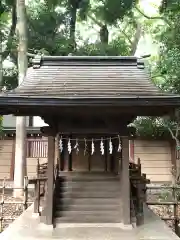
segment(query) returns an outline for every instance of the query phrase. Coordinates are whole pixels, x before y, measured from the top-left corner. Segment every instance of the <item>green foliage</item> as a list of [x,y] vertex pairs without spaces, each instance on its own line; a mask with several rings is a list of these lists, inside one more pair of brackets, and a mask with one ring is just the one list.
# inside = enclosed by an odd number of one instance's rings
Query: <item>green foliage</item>
[[[93,1],[87,0],[46,0],[42,1],[34,0],[28,2],[27,10],[28,38],[28,51],[32,53],[37,53],[37,52],[48,55],[67,55],[72,52],[75,55],[129,55],[131,48],[130,42],[123,33],[116,33],[110,41],[108,38],[110,25],[113,27],[118,23],[128,20],[128,24],[121,24],[121,26],[125,27],[125,30],[130,29],[130,31],[126,34],[133,39],[135,25],[129,24],[130,18],[134,4],[136,4],[136,0],[118,0],[112,1],[108,0],[102,1],[97,0]],[[78,24],[89,24],[87,18],[88,14],[92,14],[94,17],[94,24],[97,25],[107,27],[107,36],[106,41],[102,41],[102,37],[99,37],[100,40],[93,43],[88,41],[84,41],[77,33],[76,26]],[[17,73],[16,68],[13,69],[4,70],[4,83],[9,90],[17,86]],[[13,36],[12,48],[10,54],[11,59],[17,66],[17,40],[16,36]],[[8,22],[11,11],[11,4],[16,3],[12,0],[2,0],[3,6],[4,8],[7,4]],[[9,25],[8,30],[4,32],[4,40],[7,41],[9,32]],[[1,23],[4,17],[7,26],[7,16],[2,15]],[[72,37],[76,44],[72,46]],[[96,33],[100,35],[100,31]],[[132,23],[135,21],[132,18]]]
[[116,24],[118,20],[122,20],[125,16],[127,16],[132,13],[133,6],[135,5],[137,1],[133,0],[103,0],[105,1],[100,1],[100,3],[98,7],[96,5],[96,9],[94,9],[95,14],[97,15],[99,19],[100,19],[105,23],[109,24],[110,25]]
[[4,70],[3,77],[4,75],[3,79],[3,83],[2,85],[7,87],[8,91],[9,90],[16,88],[18,84],[18,75],[17,68],[15,67],[13,68],[5,68]]
[[[33,7],[28,9],[27,14],[28,12],[28,39],[31,41],[28,41],[28,48],[38,50],[45,49],[47,53],[51,55],[60,54],[62,49],[66,48],[67,50],[67,36],[68,34],[66,25],[66,15],[63,13],[58,13],[54,11],[52,11],[48,12],[48,10],[47,6],[43,4],[39,4],[38,9],[40,10],[36,12],[33,12]],[[61,30],[59,30],[60,25],[65,27]]]
[[167,128],[164,123],[163,119],[162,118],[150,117],[139,117],[133,122],[132,127],[133,125],[136,129],[136,134],[137,136],[146,137],[154,138],[165,137],[170,137],[170,134]]
[[[155,29],[153,33],[156,38],[154,40],[158,42],[160,46],[159,56],[151,59],[151,75],[154,83],[163,90],[167,92],[172,93],[180,94],[180,39],[180,0],[173,0],[169,1],[163,0],[160,9],[161,14],[163,19],[167,19],[169,24],[160,25]],[[163,132],[167,134],[175,140],[175,139],[180,137],[179,128],[178,126],[180,119],[178,118],[166,120],[163,117],[162,119],[156,118],[155,120],[148,117],[137,121],[136,124],[137,128],[137,132],[141,135],[146,132],[147,136],[159,136]]]
[[85,55],[90,56],[117,56],[122,55],[124,56],[129,55],[130,50],[129,46],[125,40],[124,38],[117,37],[117,38],[113,40],[107,44],[102,44],[101,42],[97,42],[93,44],[86,43],[85,42],[83,46],[79,47],[75,53],[75,55],[79,55],[81,56]]
[[159,37],[159,41],[161,42],[161,48],[160,55],[158,63],[158,70],[162,75],[164,79],[164,83],[162,84],[162,88],[167,91],[169,91],[175,93],[180,93],[180,67],[179,69],[180,61],[180,20],[179,22],[180,16],[180,8],[179,1],[170,1],[164,12],[164,16],[169,19],[170,19],[171,23],[172,23],[171,26],[167,26],[163,31]]
[[90,0],[81,0],[79,4],[79,16],[81,20],[86,20],[87,18],[87,14],[90,9]]

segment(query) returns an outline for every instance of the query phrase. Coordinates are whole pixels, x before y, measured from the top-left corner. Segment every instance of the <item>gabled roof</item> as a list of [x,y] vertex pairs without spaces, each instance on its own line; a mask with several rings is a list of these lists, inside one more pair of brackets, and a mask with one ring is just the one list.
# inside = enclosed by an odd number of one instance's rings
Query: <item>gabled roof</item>
[[70,56],[66,57],[40,57],[35,58],[33,67],[29,68],[24,82],[17,88],[13,91],[9,93],[17,96],[26,96],[30,97],[33,96],[49,98],[65,98],[69,99],[86,98],[109,98],[144,97],[155,97],[165,95],[158,88],[153,85],[147,72],[144,68],[144,64],[134,57],[75,57]]
[[13,90],[0,94],[0,114],[35,115],[41,115],[53,113],[62,115],[74,111],[89,111],[89,108],[83,108],[87,106],[92,109],[95,105],[98,113],[98,108],[103,111],[111,111],[113,106],[113,111],[123,114],[144,115],[161,115],[173,112],[175,108],[180,107],[180,96],[164,93],[157,88],[151,81],[150,77],[143,64],[135,57],[107,57],[102,56],[86,57],[68,56],[64,57],[40,56],[36,56],[33,61],[33,66],[28,69],[25,79],[20,86]]

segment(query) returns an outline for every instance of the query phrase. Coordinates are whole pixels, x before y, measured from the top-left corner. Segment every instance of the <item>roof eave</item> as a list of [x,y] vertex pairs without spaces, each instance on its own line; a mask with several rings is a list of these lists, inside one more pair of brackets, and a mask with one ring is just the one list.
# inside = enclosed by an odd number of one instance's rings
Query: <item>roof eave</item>
[[147,96],[135,97],[137,96],[131,97],[125,97],[119,98],[121,97],[113,98],[61,98],[39,97],[17,96],[12,96],[9,95],[5,96],[0,96],[0,107],[7,106],[5,107],[12,106],[31,106],[38,107],[42,106],[46,107],[55,106],[53,107],[68,106],[112,106],[112,105],[121,107],[132,106],[130,107],[137,106],[169,106],[180,107],[180,96],[176,95],[168,96]]

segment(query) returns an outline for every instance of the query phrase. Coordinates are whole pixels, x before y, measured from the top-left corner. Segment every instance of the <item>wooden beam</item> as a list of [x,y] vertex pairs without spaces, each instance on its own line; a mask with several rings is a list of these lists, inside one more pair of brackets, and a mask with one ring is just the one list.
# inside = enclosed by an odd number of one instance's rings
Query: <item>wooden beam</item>
[[133,135],[135,132],[134,128],[127,128],[127,126],[122,126],[124,127],[118,126],[117,127],[115,126],[106,128],[102,128],[102,126],[95,125],[93,126],[87,127],[83,126],[83,122],[82,125],[80,127],[72,126],[74,125],[68,126],[64,124],[59,128],[58,127],[58,132],[60,132],[62,134],[66,135],[70,132],[74,135],[82,134],[91,135],[93,134],[91,133],[101,134],[106,135],[111,134],[111,136],[113,135],[128,136]]
[[128,137],[122,137],[122,159],[121,178],[121,190],[122,208],[122,220],[125,225],[129,225],[130,223],[130,190],[129,171],[129,141]]
[[46,127],[41,127],[40,130],[44,136],[56,136],[57,132],[57,129],[54,127],[48,126],[44,126]]

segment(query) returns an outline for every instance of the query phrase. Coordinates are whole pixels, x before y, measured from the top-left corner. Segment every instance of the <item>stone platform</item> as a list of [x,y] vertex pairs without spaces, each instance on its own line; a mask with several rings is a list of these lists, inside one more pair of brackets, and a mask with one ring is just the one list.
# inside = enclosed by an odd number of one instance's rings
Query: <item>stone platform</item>
[[123,228],[123,224],[88,224],[63,224],[59,227],[54,229],[50,226],[48,227],[39,223],[39,217],[33,214],[33,205],[32,205],[0,235],[0,240],[20,240],[24,239],[29,240],[49,240],[53,239],[66,240],[121,240],[119,239],[128,240],[178,240],[179,238],[167,227],[165,223],[156,216],[146,205],[144,206],[145,216],[145,222],[143,226],[132,229],[127,228]]

